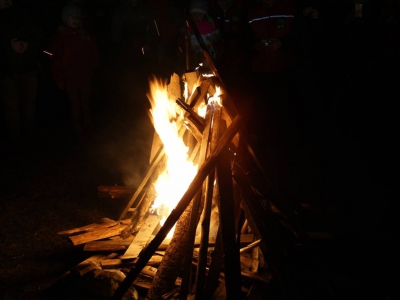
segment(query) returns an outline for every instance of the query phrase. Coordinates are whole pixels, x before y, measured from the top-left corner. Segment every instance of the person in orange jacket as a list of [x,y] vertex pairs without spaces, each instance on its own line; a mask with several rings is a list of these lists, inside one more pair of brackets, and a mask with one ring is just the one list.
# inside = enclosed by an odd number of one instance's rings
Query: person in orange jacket
[[90,100],[92,83],[92,79],[99,66],[99,49],[95,37],[82,27],[82,11],[78,6],[71,2],[66,5],[62,11],[62,19],[64,24],[58,28],[58,33],[49,41],[49,49],[52,54],[50,62],[50,68],[51,74],[58,88],[65,91],[69,101],[73,128],[79,135],[84,130],[90,129],[91,125],[91,117]]

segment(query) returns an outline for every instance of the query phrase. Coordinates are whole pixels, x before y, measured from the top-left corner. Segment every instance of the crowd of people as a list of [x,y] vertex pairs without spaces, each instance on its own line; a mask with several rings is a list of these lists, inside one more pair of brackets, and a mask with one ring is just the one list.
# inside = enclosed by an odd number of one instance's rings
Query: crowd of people
[[[263,115],[268,105],[274,113],[274,103],[285,103],[289,106],[301,104],[303,108],[320,115],[321,103],[337,102],[337,93],[346,94],[358,89],[373,76],[375,71],[389,72],[399,61],[399,0],[376,1],[370,0],[319,1],[315,0],[191,0],[146,1],[140,0],[97,1],[83,0],[45,0],[32,2],[21,0],[0,0],[0,75],[3,122],[2,139],[13,141],[23,139],[34,139],[37,132],[37,92],[43,72],[68,99],[72,129],[79,134],[91,129],[91,97],[94,76],[109,65],[125,65],[146,75],[152,74],[167,78],[174,72],[180,74],[189,69],[194,69],[200,64],[207,68],[207,62],[202,51],[207,51],[236,100],[251,130],[263,125]],[[187,18],[191,20],[196,28],[188,26]]]

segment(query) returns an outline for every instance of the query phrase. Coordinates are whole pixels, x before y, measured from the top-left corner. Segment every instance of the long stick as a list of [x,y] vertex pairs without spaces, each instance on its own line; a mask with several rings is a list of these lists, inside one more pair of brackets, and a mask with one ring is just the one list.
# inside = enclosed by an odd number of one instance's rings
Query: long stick
[[[188,237],[187,242],[186,254],[183,266],[182,277],[182,282],[179,296],[181,300],[186,300],[191,280],[191,272],[193,256],[193,252],[196,230],[198,222],[198,215],[202,212],[200,207],[201,203],[202,191],[199,191],[194,200],[191,217],[189,233]],[[211,133],[212,114],[207,112],[205,120],[205,129],[203,133],[203,137],[200,150],[199,161],[199,166],[204,162],[209,151],[208,146]]]
[[113,295],[113,299],[121,299],[147,263],[179,218],[180,216],[189,204],[201,186],[204,180],[214,167],[219,156],[222,152],[230,143],[234,136],[235,136],[241,125],[241,117],[237,115],[228,129],[221,138],[218,146],[201,167],[185,193],[176,207],[167,218],[164,224],[154,238],[144,250],[140,257],[138,259],[135,267],[130,270],[124,280]]
[[[205,198],[204,211],[202,216],[201,227],[201,239],[199,253],[199,257],[196,275],[196,288],[195,299],[202,299],[204,296],[205,268],[206,270],[207,261],[208,243],[210,223],[210,218],[212,206],[213,195],[214,187],[215,171],[213,170],[208,176],[205,186]],[[219,108],[212,113],[213,117],[213,123],[211,143],[210,147],[212,152],[216,148],[220,135],[220,129],[221,117],[222,113],[221,108]],[[212,112],[212,109],[208,109],[209,112]]]

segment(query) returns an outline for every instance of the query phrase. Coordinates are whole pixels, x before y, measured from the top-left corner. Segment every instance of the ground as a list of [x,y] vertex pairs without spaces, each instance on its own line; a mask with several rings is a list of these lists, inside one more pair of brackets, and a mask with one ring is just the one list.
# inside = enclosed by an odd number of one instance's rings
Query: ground
[[[91,133],[79,139],[70,132],[65,98],[50,82],[42,81],[39,93],[39,117],[41,133],[38,141],[17,146],[3,144],[1,159],[1,191],[2,216],[0,220],[0,299],[78,299],[78,294],[69,286],[59,286],[58,280],[74,266],[89,256],[57,232],[97,222],[103,217],[117,219],[127,202],[120,199],[100,198],[97,193],[98,185],[137,185],[141,179],[147,163],[153,130],[148,118],[146,92],[147,79],[131,69],[122,67],[117,70],[112,68],[100,74],[93,95],[94,128]],[[302,115],[291,118],[299,105],[275,103],[270,107],[274,113],[265,114],[271,117],[262,122],[264,127],[255,136],[256,149],[274,187],[289,201],[305,202],[317,205],[319,216],[339,238],[335,243],[324,241],[310,242],[304,250],[292,256],[287,263],[289,282],[301,281],[305,299],[314,299],[306,287],[316,278],[321,276],[334,290],[338,299],[352,299],[372,294],[377,299],[391,299],[393,280],[389,277],[393,254],[392,242],[393,220],[391,189],[395,189],[381,173],[387,170],[381,165],[392,161],[388,156],[395,150],[384,148],[389,129],[382,135],[381,129],[393,124],[379,115],[380,109],[373,116],[385,125],[374,126],[367,122],[361,123],[375,108],[364,104],[361,112],[357,103],[334,102],[339,108],[332,109],[330,113],[340,113],[329,127],[323,122],[316,125],[312,121],[323,119]],[[376,136],[372,147],[368,135]],[[314,130],[304,135],[305,128]],[[362,115],[356,118],[350,113]],[[341,105],[347,105],[344,111]],[[293,134],[300,131],[304,134]]]

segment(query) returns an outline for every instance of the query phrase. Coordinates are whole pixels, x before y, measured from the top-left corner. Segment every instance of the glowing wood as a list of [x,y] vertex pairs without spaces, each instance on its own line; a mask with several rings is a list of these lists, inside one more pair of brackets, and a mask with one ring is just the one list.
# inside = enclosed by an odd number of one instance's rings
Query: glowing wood
[[161,219],[161,217],[156,215],[150,215],[146,220],[131,244],[126,251],[123,256],[120,257],[123,259],[130,259],[138,257],[139,254],[145,246],[146,246],[149,239],[155,228],[159,223]]
[[241,122],[241,117],[237,116],[232,122],[228,129],[221,138],[218,146],[215,151],[211,154],[198,171],[195,177],[192,181],[187,190],[177,205],[166,220],[164,224],[154,238],[141,254],[136,264],[136,267],[131,269],[124,280],[113,295],[113,299],[121,299],[140,272],[145,266],[153,254],[157,249],[191,201],[198,191],[206,177],[214,167],[217,160],[223,151],[230,143],[232,139],[239,129]]
[[87,232],[79,235],[71,236],[69,238],[75,246],[76,245],[83,244],[91,241],[103,239],[118,235],[128,226],[123,224],[118,224],[118,225],[108,228],[103,228],[97,229],[93,231]]

